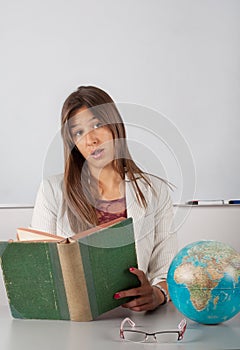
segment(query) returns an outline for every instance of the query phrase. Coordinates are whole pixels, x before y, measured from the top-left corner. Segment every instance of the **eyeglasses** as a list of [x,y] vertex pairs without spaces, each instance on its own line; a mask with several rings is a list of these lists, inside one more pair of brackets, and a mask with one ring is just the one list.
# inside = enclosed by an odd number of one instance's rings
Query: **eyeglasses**
[[137,342],[146,342],[149,336],[153,337],[155,341],[160,342],[166,343],[167,342],[174,342],[182,340],[187,326],[187,322],[184,318],[179,324],[176,330],[165,330],[153,333],[149,333],[142,331],[134,329],[123,329],[124,326],[126,322],[133,327],[135,327],[135,323],[129,318],[127,317],[121,322],[120,331],[120,338],[128,341]]

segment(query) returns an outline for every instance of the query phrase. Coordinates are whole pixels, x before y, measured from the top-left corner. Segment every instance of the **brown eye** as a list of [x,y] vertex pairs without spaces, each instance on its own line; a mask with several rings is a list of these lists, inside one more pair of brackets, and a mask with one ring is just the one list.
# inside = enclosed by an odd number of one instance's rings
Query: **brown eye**
[[99,122],[93,125],[94,130],[95,129],[97,129],[103,126],[102,123]]
[[77,137],[79,137],[83,135],[83,131],[82,130],[78,130],[80,131],[75,132],[74,136]]

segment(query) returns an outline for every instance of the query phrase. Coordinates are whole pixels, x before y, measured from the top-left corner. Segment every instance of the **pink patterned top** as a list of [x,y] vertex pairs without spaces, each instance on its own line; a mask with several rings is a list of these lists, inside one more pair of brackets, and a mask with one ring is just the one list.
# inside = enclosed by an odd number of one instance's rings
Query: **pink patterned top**
[[96,205],[98,220],[98,224],[101,224],[106,223],[115,219],[122,217],[127,217],[126,202],[126,200],[124,196],[123,198],[112,200],[98,200]]

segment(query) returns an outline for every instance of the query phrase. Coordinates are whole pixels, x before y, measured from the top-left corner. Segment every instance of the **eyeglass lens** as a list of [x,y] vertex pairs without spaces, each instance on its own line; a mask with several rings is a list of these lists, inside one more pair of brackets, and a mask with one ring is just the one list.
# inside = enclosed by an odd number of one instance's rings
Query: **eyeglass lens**
[[124,331],[124,339],[129,341],[136,342],[142,342],[144,341],[146,337],[145,333],[141,333],[129,331]]
[[178,340],[178,332],[174,332],[170,333],[171,332],[167,333],[168,332],[164,333],[159,333],[155,334],[155,335],[157,342],[162,343],[168,343],[177,342]]
[[166,333],[156,333],[154,337],[154,335],[145,336],[147,335],[144,333],[140,333],[126,330],[125,332],[124,330],[124,339],[129,341],[136,342],[143,342],[147,339],[145,338],[152,338],[156,341],[160,343],[172,343],[177,341],[178,339],[178,332]]

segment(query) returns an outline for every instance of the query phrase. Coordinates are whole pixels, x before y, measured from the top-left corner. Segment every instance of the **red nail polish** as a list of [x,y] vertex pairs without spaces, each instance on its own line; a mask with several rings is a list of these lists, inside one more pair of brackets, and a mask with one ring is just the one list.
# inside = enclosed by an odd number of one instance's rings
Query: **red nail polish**
[[120,294],[119,293],[115,293],[114,295],[114,299],[119,299],[120,298]]
[[133,269],[135,268],[131,267],[129,269],[131,272],[135,270]]

